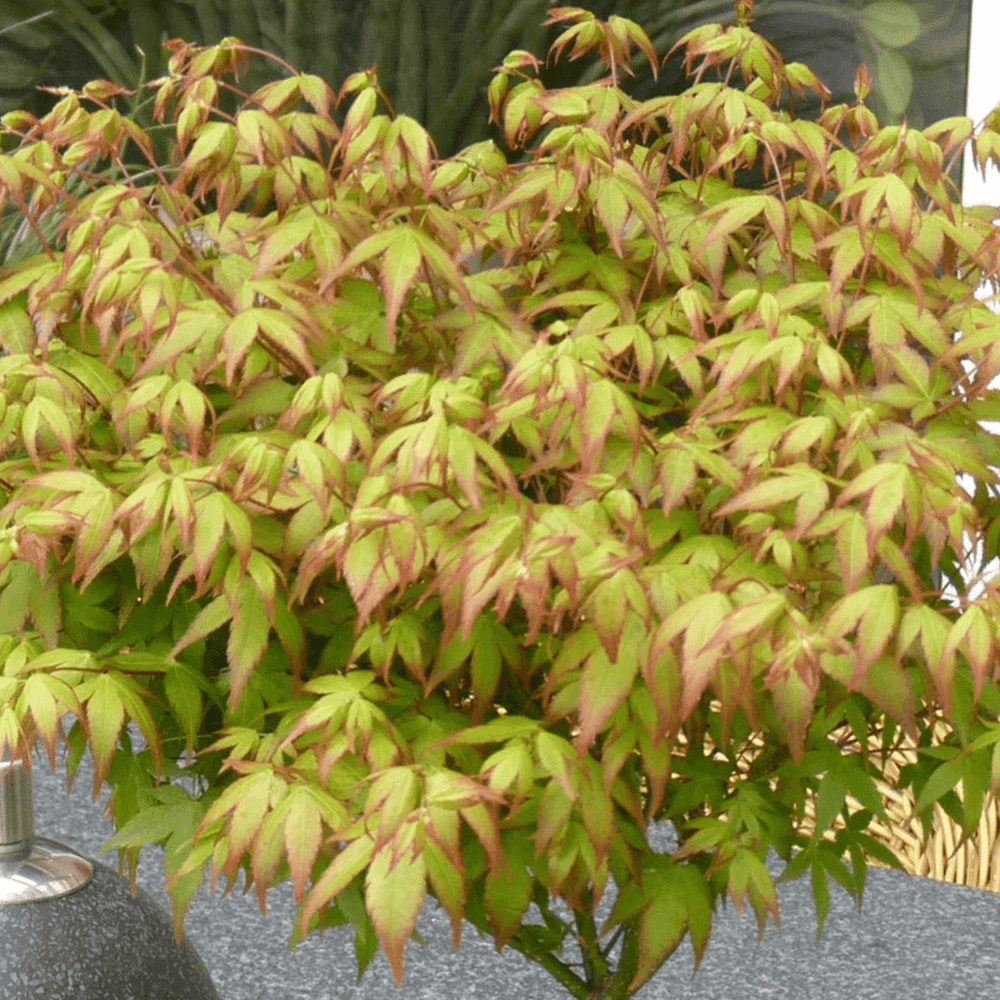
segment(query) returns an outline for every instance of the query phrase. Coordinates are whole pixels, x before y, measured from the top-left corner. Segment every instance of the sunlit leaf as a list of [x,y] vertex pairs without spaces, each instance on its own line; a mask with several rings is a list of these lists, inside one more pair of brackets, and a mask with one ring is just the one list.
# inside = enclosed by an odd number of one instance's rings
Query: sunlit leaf
[[306,893],[306,885],[320,846],[321,826],[319,809],[308,789],[302,785],[290,791],[285,803],[287,810],[284,827],[286,849],[295,889],[295,900],[300,906]]
[[406,944],[415,926],[426,892],[426,864],[421,854],[405,856],[392,865],[392,848],[387,844],[372,860],[366,876],[366,903],[379,936],[382,949],[390,963],[397,986],[402,986],[404,981],[403,967]]

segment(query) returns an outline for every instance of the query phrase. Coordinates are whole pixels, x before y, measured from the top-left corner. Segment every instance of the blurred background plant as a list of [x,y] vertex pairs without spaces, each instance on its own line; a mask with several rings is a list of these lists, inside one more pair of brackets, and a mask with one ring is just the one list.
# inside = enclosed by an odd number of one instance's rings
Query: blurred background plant
[[[487,137],[485,98],[491,70],[512,47],[543,53],[559,33],[557,24],[542,29],[548,0],[388,0],[42,0],[2,0],[0,8],[0,114],[19,107],[41,114],[54,102],[35,90],[36,86],[80,86],[98,75],[133,89],[141,75],[140,49],[145,55],[148,80],[164,73],[163,40],[176,36],[206,46],[231,35],[280,55],[300,71],[320,75],[336,89],[347,75],[378,62],[381,83],[400,112],[413,116],[429,129],[444,157]],[[968,43],[971,0],[756,0],[754,29],[778,46],[788,59],[807,62],[832,90],[834,102],[852,99],[854,74],[860,61],[868,64],[876,83],[870,105],[884,125],[907,121],[916,128],[963,111],[965,98],[964,64]],[[676,38],[697,24],[734,20],[733,0],[597,0],[591,5],[599,18],[617,14],[642,23],[659,52],[666,52]],[[679,60],[658,82],[649,77],[626,80],[624,89],[637,99],[674,91],[684,83]],[[600,63],[590,66],[551,67],[541,76],[546,87],[575,85],[598,78]],[[245,83],[250,91],[277,77],[281,69],[260,59]]]
[[[486,90],[494,68],[512,48],[543,54],[559,34],[560,25],[541,26],[550,0],[367,0],[42,0],[0,0],[0,115],[19,108],[40,117],[53,107],[65,86],[77,89],[99,76],[132,90],[166,73],[165,40],[178,37],[200,45],[213,44],[230,35],[278,55],[297,70],[322,76],[336,91],[348,74],[378,64],[380,83],[398,112],[413,116],[429,130],[443,159],[483,139],[493,139],[515,163],[527,154],[510,155],[500,129],[488,122]],[[868,103],[884,125],[906,121],[915,128],[964,112],[971,0],[757,0],[753,27],[792,60],[807,62],[832,89],[834,103],[852,103],[854,74],[862,61],[870,67],[875,85]],[[734,0],[591,0],[595,16],[625,15],[645,27],[659,53],[666,53],[677,38],[698,24],[734,20]],[[679,57],[671,60],[656,81],[648,71],[621,80],[622,89],[637,100],[680,91],[685,85]],[[16,235],[19,258],[41,249],[33,234],[24,232],[16,206],[6,206],[0,218],[0,262],[7,260]],[[547,89],[593,82],[602,74],[600,62],[545,66],[538,75]],[[249,93],[281,75],[281,68],[269,60],[257,60],[241,86]],[[127,112],[144,128],[150,129],[152,100],[136,93]],[[153,130],[158,155],[165,164],[168,136]],[[18,144],[16,135],[0,136],[0,148],[7,153]],[[797,116],[814,117],[819,103],[796,106]],[[227,93],[223,108],[235,113],[238,97]],[[960,184],[961,160],[951,173]],[[637,55],[637,70],[645,69],[645,58]]]

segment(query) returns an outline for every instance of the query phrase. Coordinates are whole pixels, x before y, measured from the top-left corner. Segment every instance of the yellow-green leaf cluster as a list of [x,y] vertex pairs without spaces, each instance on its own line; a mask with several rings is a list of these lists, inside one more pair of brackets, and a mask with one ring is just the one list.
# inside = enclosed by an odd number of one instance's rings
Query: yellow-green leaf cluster
[[[638,991],[689,930],[700,962],[718,895],[751,900],[761,927],[779,908],[763,859],[772,845],[799,870],[811,864],[821,926],[828,870],[860,895],[869,845],[859,819],[837,834],[856,863],[852,876],[821,837],[839,818],[848,789],[868,802],[875,762],[842,756],[834,730],[863,731],[877,717],[916,736],[938,703],[965,748],[920,784],[920,812],[967,777],[966,830],[978,823],[983,768],[1000,783],[995,733],[976,711],[997,704],[1000,598],[993,583],[961,574],[968,539],[995,544],[997,443],[980,422],[997,418],[1000,321],[974,293],[982,279],[998,280],[998,234],[987,212],[962,206],[943,163],[973,137],[971,122],[881,128],[860,100],[801,122],[780,105],[785,91],[829,93],[744,24],[703,26],[677,42],[694,79],[685,93],[635,103],[616,87],[634,44],[657,66],[648,36],[630,20],[553,7],[549,22],[570,21],[553,50],[598,53],[612,78],[576,90],[546,92],[530,53],[509,55],[487,93],[492,114],[515,149],[539,143],[515,170],[491,142],[443,162],[414,118],[380,113],[377,73],[354,74],[335,97],[352,100],[341,129],[330,119],[331,94],[311,75],[268,84],[228,118],[216,102],[250,54],[235,38],[206,50],[178,44],[155,94],[155,118],[174,137],[174,162],[155,164],[147,135],[92,96],[68,94],[44,120],[6,119],[22,145],[0,159],[0,203],[16,203],[34,223],[57,210],[65,240],[0,272],[0,742],[41,737],[53,759],[63,716],[77,717],[67,741],[94,754],[96,783],[129,783],[116,801],[117,845],[135,865],[142,845],[165,843],[178,927],[203,870],[255,881],[262,907],[273,883],[290,877],[301,909],[295,937],[349,920],[368,959],[376,936],[401,983],[405,948],[428,892],[448,909],[458,947],[463,919],[542,962],[578,997],[612,981],[621,996]],[[587,961],[583,979],[546,952],[562,938],[546,904],[552,894],[573,906]],[[610,923],[627,935],[619,971],[609,970],[592,911],[611,875],[622,890]],[[642,836],[652,819],[671,819],[683,843],[673,858],[655,861]],[[151,158],[146,180],[97,172],[131,143]],[[200,787],[182,799],[153,782],[184,756]],[[995,122],[974,137],[978,166],[1000,158]],[[738,751],[758,732],[769,750],[760,766],[737,770]],[[817,836],[799,834],[805,795],[817,796]],[[77,198],[52,177],[85,178],[92,192]],[[532,901],[547,915],[546,931],[521,925]],[[144,732],[150,751],[131,753],[127,722]]]

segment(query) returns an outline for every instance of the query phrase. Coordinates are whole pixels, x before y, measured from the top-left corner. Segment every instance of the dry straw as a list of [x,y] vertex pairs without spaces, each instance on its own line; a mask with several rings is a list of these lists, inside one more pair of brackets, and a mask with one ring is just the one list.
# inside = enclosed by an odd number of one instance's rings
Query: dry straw
[[[892,851],[910,874],[1000,892],[1000,839],[998,835],[998,798],[986,791],[978,830],[960,847],[961,826],[945,813],[938,801],[934,806],[934,825],[925,850],[921,843],[923,826],[913,813],[915,799],[912,787],[899,792],[889,784],[898,782],[901,767],[917,761],[915,743],[901,733],[901,748],[887,756],[883,771],[888,781],[875,779],[876,786],[883,799],[890,822],[888,826],[875,817],[866,832]],[[815,803],[810,797],[806,803],[806,815],[799,832],[808,836],[814,831]],[[943,741],[951,729],[942,717],[934,728],[934,744]],[[876,733],[869,738],[869,751],[881,751],[880,735]],[[846,801],[851,814],[864,808],[849,794]],[[744,756],[737,765],[741,773],[747,773],[751,758]],[[761,749],[764,742],[758,737],[750,741],[750,746]],[[866,860],[873,866],[885,867],[882,863],[868,856]],[[843,816],[838,816],[834,830],[845,826]],[[834,831],[827,829],[822,838],[833,841]],[[961,780],[955,788],[959,798],[963,797]],[[706,737],[706,753],[712,750],[711,740]],[[716,701],[711,707],[717,712],[722,709]],[[682,735],[677,742],[685,742]]]

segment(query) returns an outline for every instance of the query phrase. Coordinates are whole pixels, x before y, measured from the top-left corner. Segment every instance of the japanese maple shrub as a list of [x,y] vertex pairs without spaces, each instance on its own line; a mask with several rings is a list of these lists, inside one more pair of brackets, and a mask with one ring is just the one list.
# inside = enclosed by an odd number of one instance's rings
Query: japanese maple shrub
[[[659,67],[647,35],[630,20],[553,7],[549,20],[570,22],[552,52],[598,53],[611,74],[590,86],[546,93],[534,54],[511,52],[489,86],[490,111],[514,150],[540,139],[530,161],[513,169],[492,142],[439,162],[420,123],[393,113],[372,71],[351,75],[335,99],[353,98],[340,126],[324,81],[294,73],[247,96],[235,86],[251,55],[235,38],[202,50],[174,40],[168,76],[155,81],[155,120],[173,136],[171,163],[156,163],[148,135],[114,108],[121,91],[104,80],[67,95],[40,121],[21,111],[2,119],[21,145],[0,159],[0,192],[35,228],[61,217],[59,237],[0,273],[0,664],[0,734],[7,744],[69,742],[71,776],[89,743],[98,788],[111,782],[117,846],[134,873],[142,845],[163,843],[177,930],[208,864],[232,886],[242,870],[260,894],[289,877],[301,912],[293,942],[318,927],[353,924],[360,977],[380,946],[401,983],[406,945],[428,892],[449,912],[458,948],[464,920],[545,966],[574,997],[626,997],[640,988],[689,932],[700,962],[720,894],[781,919],[765,856],[773,845],[795,876],[811,867],[821,934],[831,872],[861,903],[868,857],[900,864],[865,828],[882,807],[866,739],[905,731],[925,748],[941,711],[951,723],[947,742],[902,774],[926,820],[936,799],[973,831],[986,787],[1000,782],[997,586],[959,573],[968,538],[997,553],[996,441],[978,422],[1000,413],[990,381],[1000,368],[1000,321],[973,293],[998,270],[993,210],[962,208],[946,167],[971,139],[978,165],[1000,161],[1000,115],[978,132],[962,117],[923,129],[881,128],[864,103],[870,81],[859,70],[855,105],[825,107],[818,123],[794,118],[794,99],[826,88],[752,32],[744,1],[736,25],[700,27],[677,42],[693,81],[684,93],[634,104],[617,86],[634,43]],[[654,854],[644,836],[649,821],[670,819],[681,843],[674,855]],[[600,932],[592,915],[612,874],[620,895]],[[233,119],[215,106],[223,87],[246,99]],[[497,253],[507,266],[469,271],[474,254]],[[576,966],[557,957],[567,935],[583,954]],[[149,160],[142,182],[126,166],[126,150]],[[573,928],[551,910],[558,897],[574,911]],[[814,831],[802,832],[806,799],[815,804]],[[764,741],[747,768],[743,755],[752,735]],[[130,719],[149,745],[132,749]]]

